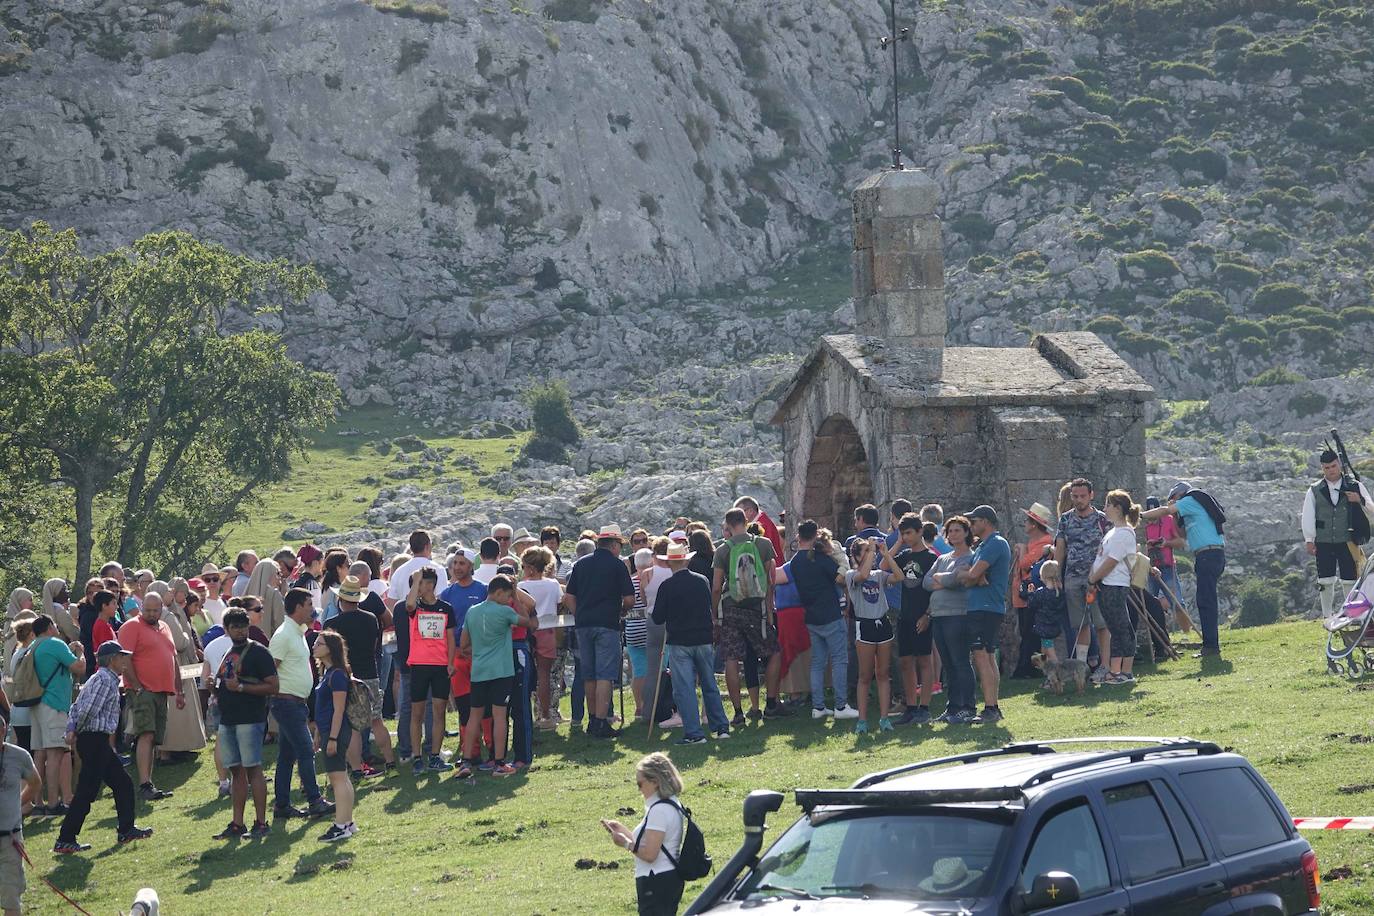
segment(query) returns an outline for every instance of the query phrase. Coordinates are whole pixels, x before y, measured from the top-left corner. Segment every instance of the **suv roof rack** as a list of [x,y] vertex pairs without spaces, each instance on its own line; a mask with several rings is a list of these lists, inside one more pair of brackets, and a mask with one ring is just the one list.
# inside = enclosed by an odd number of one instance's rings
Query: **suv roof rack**
[[809,814],[815,807],[835,805],[850,806],[918,807],[973,802],[997,802],[1023,800],[1026,793],[1018,786],[994,786],[960,789],[921,789],[888,791],[864,789],[797,789],[794,793],[798,805]]
[[1119,759],[1139,760],[1151,754],[1173,751],[1192,751],[1199,755],[1221,753],[1221,748],[1210,742],[1202,742],[1186,737],[1157,737],[1121,736],[1053,739],[1041,741],[1012,743],[1001,747],[938,758],[888,769],[862,777],[851,786],[851,790],[865,789],[901,775],[956,763],[968,764],[992,758],[1017,754],[1038,756],[1057,753],[1057,746],[1076,744],[1135,744],[1140,746],[1130,749],[1101,754],[1089,759],[1058,763],[1038,772],[1021,786],[1027,788],[1039,784],[1061,771]]
[[[1064,761],[1045,767],[1021,783],[1021,789],[1029,788],[1048,782],[1062,772],[1090,767],[1119,760],[1138,762],[1151,755],[1190,752],[1198,756],[1222,753],[1222,748],[1211,742],[1199,741],[1189,738],[1164,738],[1160,739],[1144,739],[1154,743],[1138,747],[1099,754],[1070,761]],[[1138,740],[1142,739],[1090,739],[1085,743],[1107,743],[1111,741]],[[1053,743],[1060,744],[1079,743],[1082,739],[1065,739]]]

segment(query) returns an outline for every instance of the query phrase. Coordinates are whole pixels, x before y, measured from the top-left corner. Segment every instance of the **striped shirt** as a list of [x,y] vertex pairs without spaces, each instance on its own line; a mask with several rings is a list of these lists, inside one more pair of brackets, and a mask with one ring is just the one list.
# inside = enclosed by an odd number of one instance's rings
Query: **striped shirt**
[[118,728],[120,713],[120,679],[109,667],[101,667],[81,688],[77,698],[70,708],[66,732],[92,732],[114,734]]

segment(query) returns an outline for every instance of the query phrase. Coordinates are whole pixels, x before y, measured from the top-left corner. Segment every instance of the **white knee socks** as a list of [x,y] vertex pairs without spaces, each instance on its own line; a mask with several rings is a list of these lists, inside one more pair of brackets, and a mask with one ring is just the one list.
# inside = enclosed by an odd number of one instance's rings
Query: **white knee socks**
[[1339,580],[1333,576],[1329,578],[1321,578],[1317,579],[1320,604],[1323,618],[1328,618],[1332,617],[1335,592],[1336,587]]

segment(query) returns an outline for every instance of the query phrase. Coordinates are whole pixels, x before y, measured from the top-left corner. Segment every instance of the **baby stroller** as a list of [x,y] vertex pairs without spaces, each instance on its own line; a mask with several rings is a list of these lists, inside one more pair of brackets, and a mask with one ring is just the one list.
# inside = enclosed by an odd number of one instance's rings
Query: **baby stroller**
[[1374,555],[1365,564],[1362,574],[1346,598],[1339,612],[1323,622],[1328,634],[1326,646],[1327,667],[1330,673],[1357,679],[1368,673],[1374,673],[1374,603],[1366,589],[1366,583],[1374,589],[1374,581],[1369,580],[1374,570]]

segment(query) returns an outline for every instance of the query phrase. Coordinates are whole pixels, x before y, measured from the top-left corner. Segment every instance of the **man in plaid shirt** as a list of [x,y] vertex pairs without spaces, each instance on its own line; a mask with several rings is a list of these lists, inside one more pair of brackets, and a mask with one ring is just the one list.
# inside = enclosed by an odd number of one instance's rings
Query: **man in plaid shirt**
[[113,746],[120,719],[120,676],[127,672],[132,654],[113,640],[99,647],[96,653],[98,670],[82,687],[80,693],[70,710],[66,730],[66,743],[80,754],[82,766],[73,801],[61,825],[53,851],[58,855],[87,851],[91,846],[78,842],[78,835],[103,782],[109,786],[114,798],[118,819],[118,842],[125,843],[146,838],[152,835],[152,828],[140,828],[134,822],[134,791],[132,781],[121,765]]

